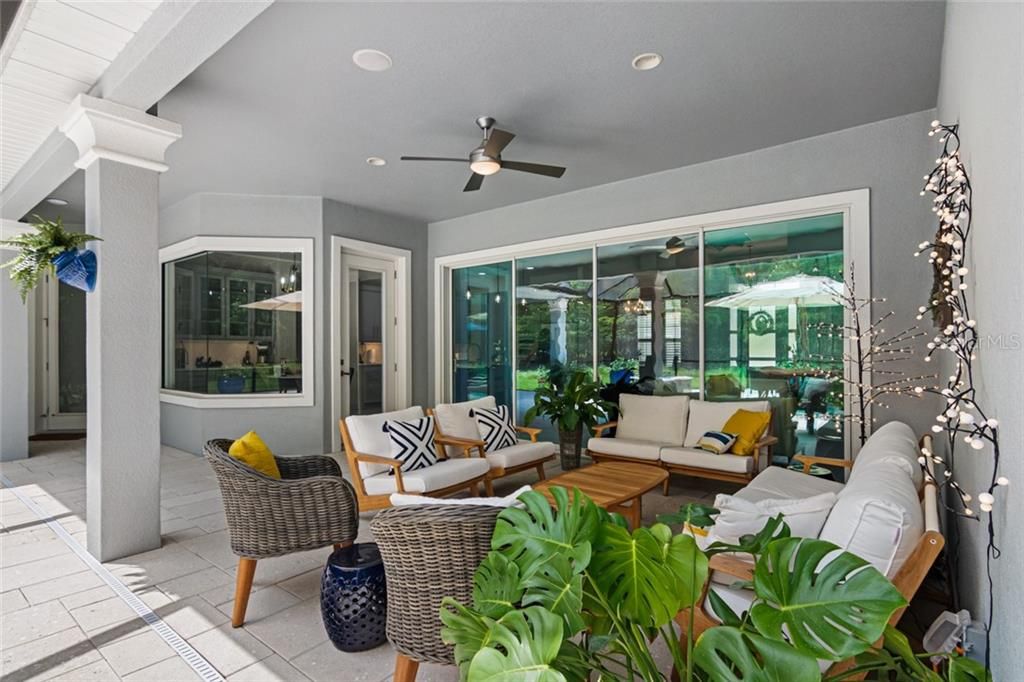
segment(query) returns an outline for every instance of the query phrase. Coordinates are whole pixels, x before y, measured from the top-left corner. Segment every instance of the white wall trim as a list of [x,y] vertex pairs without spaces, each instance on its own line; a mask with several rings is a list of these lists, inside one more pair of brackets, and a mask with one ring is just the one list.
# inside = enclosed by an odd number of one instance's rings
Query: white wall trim
[[[264,394],[206,395],[161,388],[160,400],[164,403],[196,408],[216,408],[309,407],[315,404],[316,365],[315,360],[315,322],[320,312],[316,306],[317,275],[315,266],[313,238],[194,236],[159,249],[161,272],[165,263],[206,251],[265,252],[294,252],[300,254],[303,280],[302,297],[302,392],[297,394]],[[162,362],[167,362],[169,358],[163,357]]]
[[[859,296],[871,297],[870,246],[870,189],[859,189],[705,213],[600,229],[534,241],[436,257],[434,261],[434,403],[448,402],[450,397],[449,348],[450,307],[448,297],[451,269],[481,265],[502,261],[579,249],[686,234],[691,234],[746,225],[779,221],[832,213],[842,213],[844,224],[844,260],[847,272],[854,270]],[[855,453],[852,430],[848,429],[847,453]],[[701,348],[703,348],[703,324],[701,324]]]
[[396,278],[396,307],[397,327],[395,337],[396,355],[399,359],[398,376],[395,399],[397,410],[409,406],[412,394],[411,378],[412,350],[412,289],[411,276],[412,254],[410,250],[382,245],[371,242],[332,235],[330,239],[331,287],[329,296],[330,304],[330,377],[332,452],[341,451],[340,434],[334,423],[341,410],[341,378],[338,372],[342,355],[341,282],[342,252],[394,261]]

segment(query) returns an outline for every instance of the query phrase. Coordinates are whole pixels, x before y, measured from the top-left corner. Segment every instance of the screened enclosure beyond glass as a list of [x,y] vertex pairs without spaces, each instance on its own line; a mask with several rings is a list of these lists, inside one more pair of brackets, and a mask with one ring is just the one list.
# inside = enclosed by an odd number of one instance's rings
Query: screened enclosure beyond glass
[[164,357],[163,388],[197,394],[302,393],[302,276],[299,253],[207,251],[164,264]]
[[[709,400],[770,400],[775,414],[773,431],[781,440],[775,454],[782,464],[795,454],[843,457],[842,386],[822,376],[827,371],[842,370],[842,340],[815,332],[823,323],[842,324],[844,312],[833,296],[841,290],[844,273],[844,219],[840,213],[605,245],[451,270],[451,394],[456,402],[494,394],[499,403],[513,405],[520,422],[540,384],[560,382],[567,373],[583,370],[599,379],[610,401],[623,391],[659,395],[682,394]],[[536,425],[555,435],[546,422]]]

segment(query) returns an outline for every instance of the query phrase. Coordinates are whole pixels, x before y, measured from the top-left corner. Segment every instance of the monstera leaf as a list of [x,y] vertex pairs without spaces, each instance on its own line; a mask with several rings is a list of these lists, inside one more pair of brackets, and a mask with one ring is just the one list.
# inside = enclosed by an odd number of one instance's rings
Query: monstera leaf
[[454,646],[455,661],[464,675],[467,670],[465,666],[473,659],[477,652],[489,643],[493,620],[482,616],[467,608],[451,597],[447,597],[442,600],[440,615],[443,626],[441,630],[441,640]]
[[720,513],[720,511],[710,506],[697,503],[689,503],[680,508],[678,512],[667,514],[658,515],[657,520],[662,523],[670,525],[676,524],[680,524],[684,526],[688,525],[699,528],[707,528],[713,525],[715,521],[714,516]]
[[708,576],[708,557],[699,550],[693,537],[687,534],[673,535],[670,528],[663,524],[656,524],[650,527],[650,531],[661,544],[662,550],[662,558],[677,584],[672,589],[680,598],[680,609],[692,606],[699,600]]
[[521,611],[511,611],[490,627],[491,643],[502,648],[484,647],[474,655],[468,671],[468,679],[472,682],[567,682],[567,677],[554,666],[562,647],[563,637],[562,620],[542,607],[533,606]]
[[737,552],[759,556],[764,552],[769,543],[781,539],[790,537],[791,531],[783,519],[783,515],[779,514],[767,521],[765,525],[758,533],[745,535],[739,538],[739,544],[733,544],[718,542],[711,543],[705,551],[710,556],[721,553],[730,552]]
[[716,682],[818,682],[821,678],[818,662],[814,657],[799,651],[786,643],[770,639],[732,627],[720,626],[705,631],[697,640],[693,654],[695,664]]
[[521,584],[519,566],[498,552],[491,551],[477,569],[473,583],[473,603],[475,610],[484,616],[495,619],[516,608],[523,595],[523,588]]
[[522,598],[522,606],[538,605],[543,607],[562,618],[565,624],[565,635],[572,636],[584,629],[586,625],[582,616],[583,598],[582,575],[574,572],[567,557],[555,554],[541,565],[524,583],[525,593]]
[[582,572],[590,563],[593,540],[600,524],[597,506],[576,489],[571,500],[565,488],[555,486],[549,489],[557,504],[554,510],[547,498],[535,491],[526,492],[518,498],[527,508],[507,508],[499,515],[492,538],[492,548],[499,551],[518,565],[524,578],[554,554],[560,554],[571,560],[574,573]]
[[907,603],[888,579],[864,560],[825,541],[800,538],[787,538],[771,542],[756,563],[754,582],[758,601],[750,610],[751,620],[762,635],[777,640],[788,640],[800,650],[817,658],[836,661],[858,655],[871,646],[882,635],[890,615]]
[[949,659],[948,676],[949,682],[992,682],[992,677],[991,672],[978,662],[961,655]]
[[[624,616],[645,627],[660,627],[672,620],[689,594],[684,578],[675,574],[668,558],[663,533],[640,527],[631,533],[617,525],[603,524],[599,538],[599,551],[595,552],[589,575],[604,595],[608,603],[617,607]],[[673,565],[684,562],[685,547],[681,544],[675,549],[679,555],[671,561]]]

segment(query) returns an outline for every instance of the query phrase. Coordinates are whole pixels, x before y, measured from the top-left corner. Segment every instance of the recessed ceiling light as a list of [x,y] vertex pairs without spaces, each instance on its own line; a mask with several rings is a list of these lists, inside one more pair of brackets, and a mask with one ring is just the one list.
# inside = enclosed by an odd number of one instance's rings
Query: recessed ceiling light
[[360,68],[367,71],[376,72],[386,71],[392,67],[393,63],[391,57],[384,52],[374,49],[361,49],[354,52],[352,58],[354,63]]
[[641,53],[634,57],[632,61],[632,67],[638,71],[647,71],[657,68],[662,62],[662,56],[656,53],[650,52],[648,53]]
[[371,166],[378,167],[385,166],[387,162],[385,159],[379,157],[371,156],[366,159],[366,163]]
[[68,201],[57,197],[49,197],[45,199],[46,203],[56,206],[66,206],[70,203]]

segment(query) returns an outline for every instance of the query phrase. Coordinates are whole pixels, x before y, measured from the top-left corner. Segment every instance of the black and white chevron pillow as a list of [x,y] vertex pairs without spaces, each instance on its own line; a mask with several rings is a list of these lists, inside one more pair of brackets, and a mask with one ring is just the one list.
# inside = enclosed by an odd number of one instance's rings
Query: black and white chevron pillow
[[517,444],[517,434],[513,424],[510,411],[507,406],[502,405],[495,409],[475,408],[471,411],[471,415],[476,421],[479,434],[485,445],[485,452],[491,452]]
[[388,434],[391,445],[390,455],[401,462],[401,471],[409,472],[428,467],[435,464],[438,459],[435,443],[435,427],[433,415],[418,419],[406,421],[388,420],[384,425],[384,431]]

